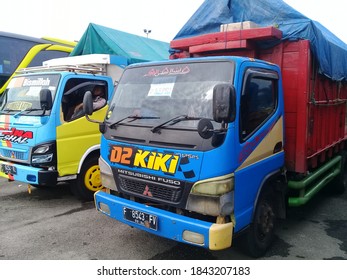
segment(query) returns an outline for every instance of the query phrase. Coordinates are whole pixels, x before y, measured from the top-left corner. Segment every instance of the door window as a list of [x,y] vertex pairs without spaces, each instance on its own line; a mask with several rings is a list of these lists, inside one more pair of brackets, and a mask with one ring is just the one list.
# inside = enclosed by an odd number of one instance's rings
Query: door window
[[264,122],[273,114],[277,106],[277,79],[273,79],[266,75],[262,76],[261,74],[257,75],[251,74],[246,77],[246,81],[244,84],[242,93],[241,97],[240,124],[240,132],[241,142],[245,141],[249,137],[257,130],[261,127]]
[[[92,92],[93,96],[93,108],[96,110],[100,109],[106,105],[107,99],[107,87],[105,82],[78,78],[71,78],[66,84],[64,90],[62,101],[62,109],[64,121],[72,121],[79,118],[84,116],[83,107],[83,99],[86,92],[88,91]],[[99,93],[102,92],[102,94]]]

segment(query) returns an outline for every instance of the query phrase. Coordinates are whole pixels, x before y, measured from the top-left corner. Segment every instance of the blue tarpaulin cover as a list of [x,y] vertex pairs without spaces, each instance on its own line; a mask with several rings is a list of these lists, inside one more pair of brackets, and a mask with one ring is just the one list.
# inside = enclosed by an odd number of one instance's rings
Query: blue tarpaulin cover
[[120,31],[92,23],[91,22],[86,30],[70,55],[72,56],[90,54],[109,54],[121,56],[127,58],[129,64],[140,62],[169,59],[169,43],[148,38]]
[[[306,39],[310,40],[312,51],[319,64],[319,72],[336,81],[347,80],[347,44],[345,43],[318,22],[310,19],[299,12],[281,0],[205,0],[204,2],[175,36],[174,40],[194,36],[210,33],[219,32],[221,24],[233,23],[245,21],[251,21],[262,27],[269,26],[275,26],[281,30],[283,34],[282,40],[291,40]],[[325,5],[330,5],[328,0]],[[324,10],[324,7],[319,8]]]

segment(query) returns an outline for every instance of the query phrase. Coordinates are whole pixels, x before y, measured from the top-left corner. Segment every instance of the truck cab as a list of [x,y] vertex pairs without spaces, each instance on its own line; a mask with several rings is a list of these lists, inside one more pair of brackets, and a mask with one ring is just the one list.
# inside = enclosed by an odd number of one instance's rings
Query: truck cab
[[93,118],[100,120],[104,118],[108,107],[107,103],[113,93],[114,87],[127,63],[126,58],[107,55],[89,55],[77,57],[71,57],[60,59],[55,59],[45,62],[43,66],[24,69],[13,78],[1,97],[0,106],[0,176],[13,180],[26,183],[30,186],[41,187],[52,187],[61,182],[70,182],[72,192],[85,201],[93,198],[93,193],[102,188],[99,173],[98,163],[100,140],[100,132],[97,124],[89,122],[84,118],[84,114],[74,114],[75,107],[83,101],[83,97],[86,92],[91,92],[97,86],[103,89],[106,101],[103,107],[93,111]]

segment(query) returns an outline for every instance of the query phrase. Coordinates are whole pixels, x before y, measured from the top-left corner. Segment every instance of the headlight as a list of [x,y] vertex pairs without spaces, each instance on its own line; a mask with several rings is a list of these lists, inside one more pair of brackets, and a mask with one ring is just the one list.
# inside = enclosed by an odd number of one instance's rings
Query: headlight
[[106,161],[101,158],[103,157],[99,157],[99,163],[101,179],[102,185],[107,188],[117,191],[118,191],[113,174],[111,167],[110,167]]
[[210,179],[206,180],[200,181],[193,185],[191,192],[192,194],[201,195],[221,195],[229,192],[233,190],[234,184],[234,174],[224,176]]
[[53,154],[51,153],[52,154],[38,155],[34,155],[32,158],[32,164],[36,164],[43,163],[51,162],[53,158]]
[[51,168],[55,168],[56,164],[56,143],[54,142],[47,142],[49,143],[44,143],[36,146],[32,149],[31,162],[32,165],[36,167]]
[[186,206],[187,210],[199,213],[206,215],[215,216],[224,216],[231,215],[234,210],[234,174],[229,174],[229,175],[213,178],[206,180],[200,181],[194,184],[189,195]]
[[36,147],[34,151],[32,152],[35,154],[43,154],[49,151],[51,147],[51,145],[47,144],[45,145],[44,145]]

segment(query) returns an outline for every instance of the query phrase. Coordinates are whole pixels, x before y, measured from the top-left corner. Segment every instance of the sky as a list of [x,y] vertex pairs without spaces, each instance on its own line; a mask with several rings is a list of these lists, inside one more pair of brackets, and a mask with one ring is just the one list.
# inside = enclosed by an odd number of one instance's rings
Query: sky
[[[205,0],[177,0],[173,1],[163,0],[99,0],[95,1],[87,0],[20,0],[14,1],[2,0],[1,6],[0,31],[15,33],[35,37],[41,37],[45,36],[77,41],[81,38],[89,23],[93,23],[141,36],[147,36],[143,29],[151,30],[148,36],[153,39],[170,42],[192,15]],[[285,0],[285,2],[306,16],[321,23],[347,44],[346,13],[342,6],[343,0]]]

